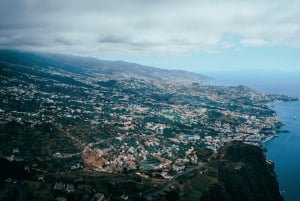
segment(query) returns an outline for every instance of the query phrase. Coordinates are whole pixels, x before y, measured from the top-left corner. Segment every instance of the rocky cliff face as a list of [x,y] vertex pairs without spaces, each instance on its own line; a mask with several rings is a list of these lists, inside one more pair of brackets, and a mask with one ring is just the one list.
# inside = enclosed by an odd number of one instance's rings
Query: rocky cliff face
[[240,142],[235,142],[223,147],[217,156],[216,165],[217,163],[218,174],[217,178],[218,182],[210,186],[207,191],[203,193],[201,200],[208,201],[214,201],[218,200],[227,201],[282,201],[283,197],[280,195],[279,188],[275,173],[273,164],[266,162],[265,158],[264,151],[261,147],[242,143]]

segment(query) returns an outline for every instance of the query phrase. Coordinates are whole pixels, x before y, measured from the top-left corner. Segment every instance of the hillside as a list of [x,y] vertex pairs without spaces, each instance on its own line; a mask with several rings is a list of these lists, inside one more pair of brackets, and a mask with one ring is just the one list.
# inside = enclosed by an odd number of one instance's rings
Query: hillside
[[[276,201],[281,199],[272,165],[266,163],[263,153],[259,146],[235,143],[235,140],[258,144],[265,139],[274,135],[276,129],[281,125],[274,111],[265,104],[281,100],[289,101],[294,99],[283,95],[259,93],[245,86],[208,86],[195,83],[185,84],[146,79],[127,77],[111,66],[114,71],[109,74],[99,67],[87,67],[87,59],[57,55],[39,55],[28,53],[1,54],[0,71],[0,145],[0,158],[5,158],[2,162],[5,168],[1,177],[0,184],[13,186],[15,180],[26,187],[27,195],[35,200],[55,200],[58,194],[65,197],[74,196],[73,200],[80,201],[85,195],[90,199],[100,194],[110,200],[167,200],[223,200],[227,201],[244,200]],[[8,171],[10,163],[5,167],[6,159],[30,173],[26,179],[11,167],[12,173]],[[226,145],[223,149],[224,143],[233,141],[233,145]],[[98,60],[90,59],[97,64]]]
[[201,83],[209,78],[199,74],[198,74],[181,70],[170,70],[153,67],[146,66],[134,63],[131,63],[123,61],[115,61],[101,60],[90,57],[82,57],[69,55],[57,54],[35,53],[17,51],[7,50],[0,50],[0,62],[22,65],[26,66],[53,67],[72,72],[92,75],[93,74],[100,74],[114,78],[129,78],[131,77],[141,79],[146,79],[164,81],[187,82],[191,83],[192,82]]
[[283,198],[280,194],[279,187],[274,170],[274,164],[270,161],[266,161],[262,147],[237,141],[232,142],[227,144],[218,151],[209,161],[200,163],[197,167],[177,178],[169,188],[165,188],[163,192],[155,198],[158,200],[165,200],[169,201],[180,200],[215,201],[283,201]]
[[220,200],[227,201],[233,201],[237,200],[242,201],[282,201],[283,199],[279,192],[279,187],[277,182],[273,164],[270,160],[266,162],[263,150],[259,147],[238,142],[234,142],[221,149],[218,157],[220,158],[216,161],[218,165],[218,182],[210,187],[208,191],[204,193],[201,200],[208,201]]

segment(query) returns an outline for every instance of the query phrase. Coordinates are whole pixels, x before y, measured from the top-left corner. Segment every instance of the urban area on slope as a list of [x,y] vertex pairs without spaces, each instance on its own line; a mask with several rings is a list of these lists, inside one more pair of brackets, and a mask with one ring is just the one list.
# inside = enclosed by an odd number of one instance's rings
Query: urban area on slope
[[[2,60],[0,68],[1,83],[0,88],[0,137],[1,141],[0,154],[7,169],[1,176],[5,180],[0,197],[12,196],[14,200],[23,199],[22,191],[26,191],[26,196],[30,200],[172,200],[180,199],[193,200],[213,200],[210,190],[217,185],[227,185],[220,176],[224,161],[233,159],[228,154],[237,155],[245,149],[249,150],[245,155],[258,152],[254,148],[261,150],[260,144],[276,136],[281,125],[276,114],[267,104],[277,101],[292,101],[296,99],[287,96],[257,92],[245,86],[213,86],[205,85],[201,82],[176,81],[159,79],[149,79],[124,73],[121,77],[115,77],[108,74],[85,72],[73,72],[67,69],[44,65],[24,65]],[[251,166],[256,167],[244,156],[238,162],[234,160],[229,163],[227,171],[241,172],[249,162]],[[272,168],[274,163],[263,158],[263,169],[269,170],[278,190],[278,185]],[[10,191],[17,186],[16,194],[12,195]],[[230,151],[238,145],[242,150]],[[277,199],[282,199],[276,193]]]

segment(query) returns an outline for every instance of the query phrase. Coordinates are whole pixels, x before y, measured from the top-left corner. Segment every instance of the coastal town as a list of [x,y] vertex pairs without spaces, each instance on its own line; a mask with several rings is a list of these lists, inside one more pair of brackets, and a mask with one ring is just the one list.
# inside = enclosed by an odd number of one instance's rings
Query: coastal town
[[[293,101],[293,98],[283,95],[259,93],[245,86],[212,86],[195,83],[189,84],[167,81],[141,79],[124,76],[124,79],[114,79],[108,76],[99,74],[83,75],[52,67],[38,67],[1,63],[0,72],[0,136],[1,142],[0,157],[12,162],[21,162],[24,166],[24,171],[33,175],[21,181],[29,190],[33,198],[55,200],[84,200],[84,194],[89,191],[86,200],[140,200],[155,196],[170,188],[171,184],[178,178],[196,170],[203,175],[212,170],[207,164],[224,144],[234,141],[239,141],[258,145],[276,136],[281,124],[276,114],[267,104],[279,101]],[[139,193],[122,192],[115,193],[116,183],[129,180],[142,183]],[[105,177],[102,181],[114,186],[112,190],[100,185],[87,175]],[[6,183],[12,183],[14,178],[6,178]]]

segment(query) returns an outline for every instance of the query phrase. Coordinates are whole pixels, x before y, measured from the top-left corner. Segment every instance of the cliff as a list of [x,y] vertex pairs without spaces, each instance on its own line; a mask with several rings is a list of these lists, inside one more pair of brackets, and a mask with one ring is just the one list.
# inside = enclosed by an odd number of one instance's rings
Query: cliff
[[218,182],[210,186],[206,192],[204,192],[201,198],[202,201],[215,201],[217,200],[228,201],[282,201],[283,197],[280,195],[278,183],[274,171],[274,165],[270,162],[266,162],[265,158],[264,151],[261,147],[242,143],[240,142],[234,142],[222,148],[217,156],[216,162],[218,171],[218,175],[217,176]]

